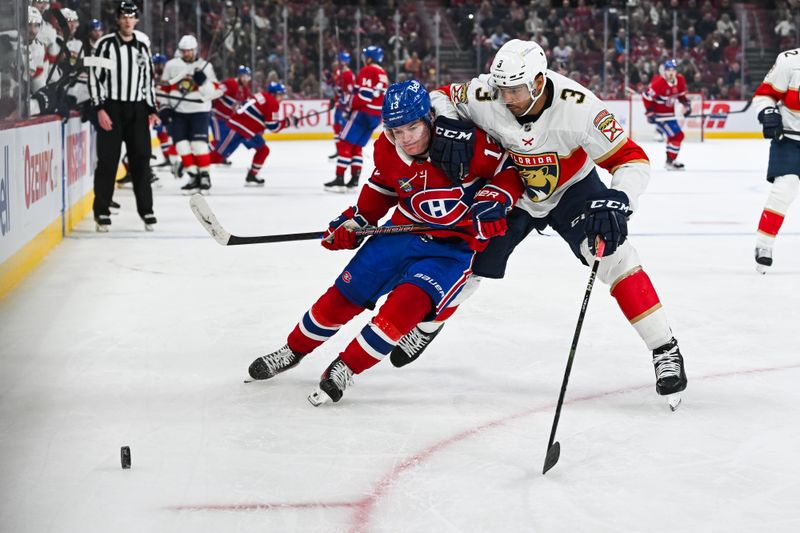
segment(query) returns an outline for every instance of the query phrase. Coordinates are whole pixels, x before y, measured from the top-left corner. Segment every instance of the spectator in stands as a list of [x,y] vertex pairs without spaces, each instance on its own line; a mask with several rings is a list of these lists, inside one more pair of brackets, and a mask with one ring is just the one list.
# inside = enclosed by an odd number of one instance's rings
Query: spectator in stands
[[736,38],[731,38],[728,45],[724,50],[724,54],[725,62],[730,65],[741,60],[742,56],[742,51]]
[[744,97],[742,85],[740,80],[736,79],[729,87],[726,95],[726,99],[731,99],[733,100],[738,99],[743,99]]
[[[733,84],[736,80],[741,80],[742,76],[741,65],[737,62],[733,62],[728,69],[726,76],[726,83],[729,85]],[[751,83],[751,79],[749,75],[745,74],[744,79],[745,86],[749,87]]]
[[738,30],[737,25],[731,19],[730,15],[727,13],[723,13],[720,18],[717,22],[717,31],[723,34],[729,31],[731,35],[736,35]]
[[490,36],[489,40],[492,48],[495,53],[504,44],[511,38],[504,30],[502,25],[498,24],[495,29],[494,33]]
[[525,30],[529,35],[532,40],[533,36],[543,31],[545,27],[544,20],[539,17],[537,11],[530,8],[527,19],[525,21]]
[[696,34],[695,26],[690,26],[686,34],[682,36],[681,41],[681,45],[686,49],[693,49],[697,47],[701,44],[702,40],[700,36]]
[[[724,39],[719,32],[716,31],[709,35],[703,43],[702,49],[705,51],[705,61],[712,63],[718,63],[722,61],[724,57]],[[702,59],[702,56],[697,56],[698,59]],[[696,49],[698,52],[701,48]]]
[[410,57],[405,61],[403,69],[407,73],[408,73],[411,79],[422,79],[422,62],[418,55],[417,51],[413,51]]
[[708,95],[708,99],[724,99],[728,88],[723,77],[718,77],[715,83],[709,88]]
[[717,29],[717,22],[714,18],[713,13],[709,11],[704,12],[702,20],[696,25],[696,29],[697,33],[700,37],[704,39]]
[[775,26],[774,31],[779,38],[779,48],[783,50],[791,48],[796,41],[796,34],[797,30],[794,21],[792,20],[790,12],[787,12],[781,21]]
[[617,35],[614,40],[614,48],[617,55],[621,55],[625,53],[626,49],[626,32],[624,28],[620,28],[617,33]]
[[573,48],[566,43],[566,39],[564,37],[560,37],[557,45],[553,48],[552,53],[552,59],[557,62],[565,63],[565,64],[570,62],[572,58],[574,52]]

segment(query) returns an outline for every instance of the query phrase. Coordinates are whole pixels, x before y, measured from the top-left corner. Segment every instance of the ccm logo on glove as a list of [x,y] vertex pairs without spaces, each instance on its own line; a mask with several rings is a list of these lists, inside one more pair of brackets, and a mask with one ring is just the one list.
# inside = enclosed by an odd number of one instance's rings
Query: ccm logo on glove
[[473,132],[457,131],[446,129],[440,126],[436,126],[435,130],[436,136],[444,137],[450,139],[462,141],[467,141],[472,139]]

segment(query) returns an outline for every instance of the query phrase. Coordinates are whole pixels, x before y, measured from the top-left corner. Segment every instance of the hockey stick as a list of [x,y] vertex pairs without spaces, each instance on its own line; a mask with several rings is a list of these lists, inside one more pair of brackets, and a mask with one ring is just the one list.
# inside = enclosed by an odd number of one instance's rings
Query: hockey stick
[[[224,246],[309,240],[321,240],[325,233],[320,231],[313,232],[255,236],[249,236],[243,237],[230,234],[219,222],[203,196],[199,194],[193,194],[190,199],[190,205],[193,212],[201,224],[218,243]],[[374,227],[370,226],[354,230],[356,236],[382,235],[407,233],[437,229],[423,224],[407,224],[405,225]]]
[[746,112],[750,107],[752,103],[752,98],[746,102],[744,107],[740,109],[726,112],[725,113],[709,114],[703,113],[695,114],[691,114],[684,118],[702,118],[707,117],[713,119],[722,119],[726,118],[729,114],[738,114]]
[[598,238],[596,249],[596,256],[592,268],[580,311],[567,362],[565,373],[563,378],[559,397],[549,439],[548,447],[542,473],[545,474],[556,464],[560,456],[560,443],[554,440],[566,391],[568,381],[575,355],[579,337],[599,265],[605,250],[605,243]]

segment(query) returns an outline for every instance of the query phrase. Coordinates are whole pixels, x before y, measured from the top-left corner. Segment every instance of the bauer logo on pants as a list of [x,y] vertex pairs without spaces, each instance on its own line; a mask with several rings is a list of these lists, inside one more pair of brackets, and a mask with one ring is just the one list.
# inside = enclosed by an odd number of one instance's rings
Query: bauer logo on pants
[[526,182],[526,193],[529,199],[534,202],[540,202],[550,197],[555,191],[559,183],[559,162],[557,153],[535,154],[537,155],[521,154],[510,151],[509,153],[519,171],[521,178]]

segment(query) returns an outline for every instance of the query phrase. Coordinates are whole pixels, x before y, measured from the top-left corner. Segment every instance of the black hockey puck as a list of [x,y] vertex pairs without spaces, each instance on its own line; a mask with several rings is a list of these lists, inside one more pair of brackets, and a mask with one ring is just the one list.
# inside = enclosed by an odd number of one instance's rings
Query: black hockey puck
[[131,454],[129,446],[123,446],[120,451],[121,467],[124,469],[131,469]]

